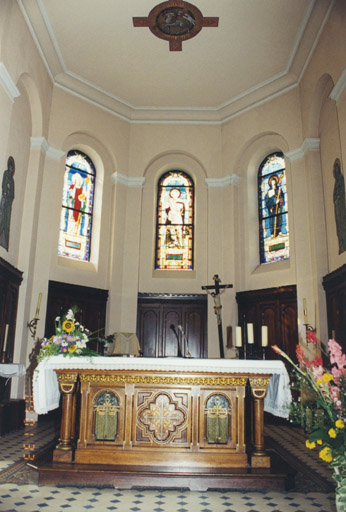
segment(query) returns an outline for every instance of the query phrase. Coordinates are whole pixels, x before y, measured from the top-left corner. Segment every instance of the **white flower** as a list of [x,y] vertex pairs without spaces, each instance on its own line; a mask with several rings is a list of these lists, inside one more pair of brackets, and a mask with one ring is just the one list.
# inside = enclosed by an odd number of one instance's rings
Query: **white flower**
[[60,321],[60,316],[56,317],[55,321],[58,322]]
[[78,340],[76,343],[77,349],[82,349],[86,347],[86,342],[83,340]]
[[74,316],[72,309],[69,309],[66,315],[66,319],[69,320],[73,320]]

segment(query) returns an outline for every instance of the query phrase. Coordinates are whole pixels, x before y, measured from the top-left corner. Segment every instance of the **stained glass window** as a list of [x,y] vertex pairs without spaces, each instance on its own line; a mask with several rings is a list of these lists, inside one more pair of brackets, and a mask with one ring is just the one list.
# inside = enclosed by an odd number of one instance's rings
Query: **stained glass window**
[[66,157],[60,226],[60,232],[58,250],[58,255],[83,261],[89,261],[90,257],[90,249],[93,207],[95,176],[96,174],[94,166],[90,158],[85,154],[80,151],[75,150],[71,150]]
[[284,156],[280,151],[267,156],[260,165],[258,173],[258,190],[260,238],[260,259],[261,263],[266,263],[289,259],[289,248],[287,199],[286,176]]
[[176,170],[172,170],[162,175],[158,183],[157,204],[156,252],[155,253],[155,268],[159,269],[180,270],[193,270],[194,222],[194,185],[192,180],[189,175],[182,171]]

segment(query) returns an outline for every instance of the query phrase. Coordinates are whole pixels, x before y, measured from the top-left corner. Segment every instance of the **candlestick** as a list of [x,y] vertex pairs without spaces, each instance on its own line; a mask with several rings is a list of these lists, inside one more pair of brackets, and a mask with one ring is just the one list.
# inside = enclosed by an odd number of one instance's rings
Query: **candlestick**
[[248,323],[247,326],[247,340],[248,344],[253,344],[254,342],[253,324],[252,323]]
[[235,346],[238,347],[242,347],[242,330],[240,326],[236,326],[236,341]]
[[39,314],[40,308],[42,297],[42,293],[40,293],[38,299],[37,307],[36,309],[35,318],[37,319],[39,318]]
[[268,326],[262,325],[261,328],[261,343],[262,347],[267,347],[268,345]]
[[308,324],[308,320],[307,307],[307,302],[306,298],[303,298],[303,308],[304,320],[304,324]]
[[4,339],[3,352],[4,353],[6,352],[8,336],[9,324],[6,324],[5,331]]

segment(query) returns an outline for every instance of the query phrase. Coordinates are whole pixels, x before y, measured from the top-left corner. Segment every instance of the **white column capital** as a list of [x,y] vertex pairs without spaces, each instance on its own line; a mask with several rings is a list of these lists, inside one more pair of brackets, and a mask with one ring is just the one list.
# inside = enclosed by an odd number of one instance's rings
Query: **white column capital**
[[318,138],[306,138],[300,147],[289,151],[285,153],[285,158],[287,158],[292,161],[299,160],[303,158],[308,151],[319,151],[320,147],[320,139]]
[[128,187],[140,188],[144,186],[145,181],[145,177],[129,177],[119,172],[114,172],[111,176],[112,183],[114,184],[119,183]]
[[220,178],[207,178],[206,177],[205,182],[208,188],[223,188],[228,186],[231,185],[239,186],[241,179],[241,177],[235,174],[230,174],[230,175]]
[[13,103],[15,99],[15,98],[19,97],[20,93],[16,85],[12,79],[4,63],[0,61],[0,83],[5,91],[8,95],[10,98]]

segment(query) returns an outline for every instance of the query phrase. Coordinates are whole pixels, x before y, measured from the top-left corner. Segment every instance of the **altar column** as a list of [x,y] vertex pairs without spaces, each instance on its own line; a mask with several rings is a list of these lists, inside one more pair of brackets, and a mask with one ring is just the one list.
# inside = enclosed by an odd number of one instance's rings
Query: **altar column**
[[77,383],[78,377],[78,372],[62,373],[57,370],[59,385],[63,397],[61,427],[59,443],[53,453],[53,460],[57,462],[72,462],[73,458],[73,445],[72,441],[76,434],[75,430],[76,398]]
[[253,444],[254,449],[251,454],[251,467],[269,468],[271,464],[270,456],[266,454],[264,443],[264,400],[270,380],[270,375],[264,375],[260,377],[250,377],[249,380],[251,390],[252,404],[252,415],[251,422],[252,420]]

